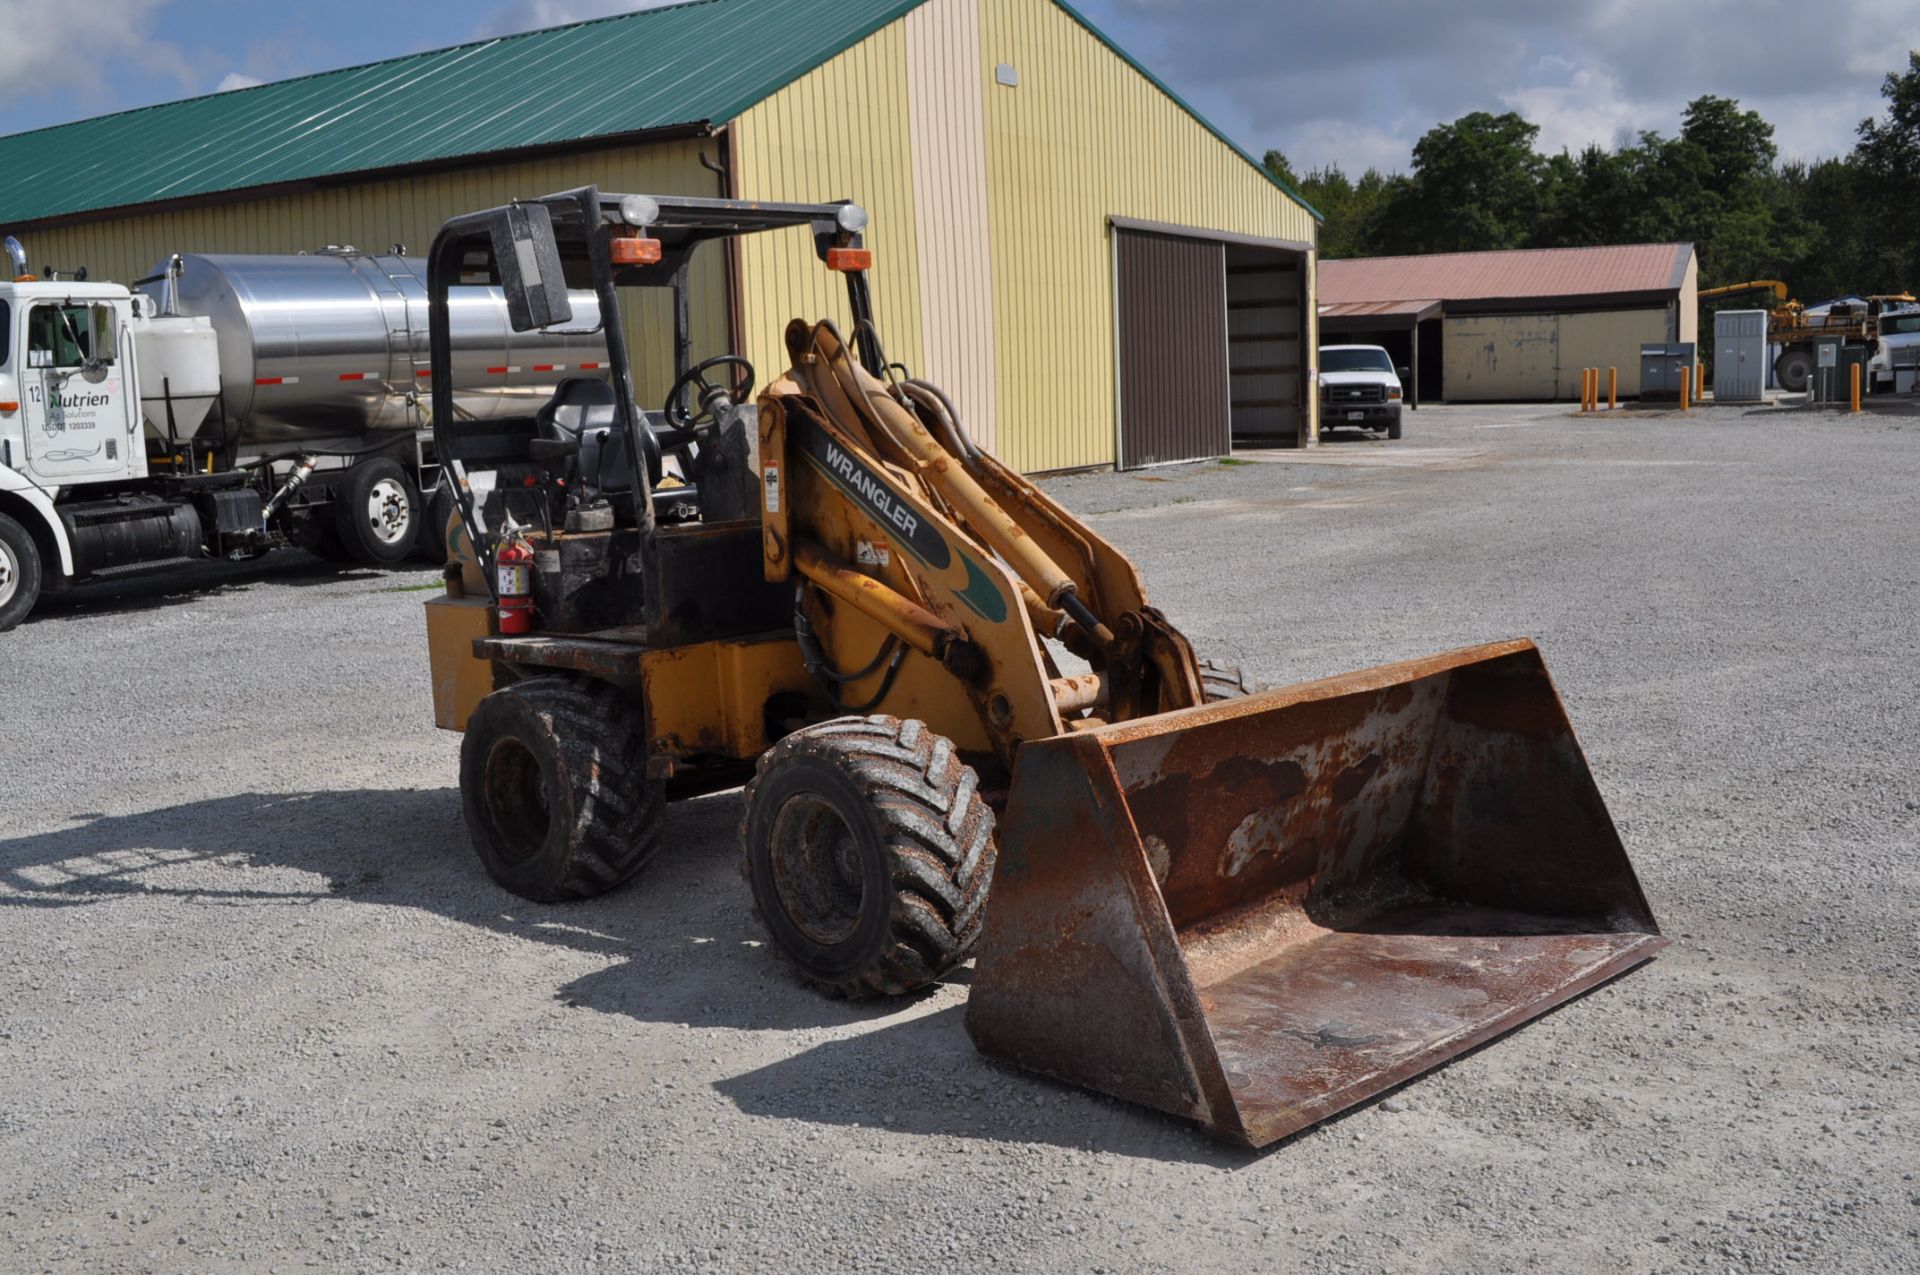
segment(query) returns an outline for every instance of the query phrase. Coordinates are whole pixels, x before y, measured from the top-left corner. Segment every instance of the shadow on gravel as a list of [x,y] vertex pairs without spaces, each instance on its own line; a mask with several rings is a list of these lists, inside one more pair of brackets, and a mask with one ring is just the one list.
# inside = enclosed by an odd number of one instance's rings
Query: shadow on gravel
[[[0,909],[71,908],[142,897],[260,912],[337,901],[418,909],[500,934],[615,959],[607,968],[555,988],[555,997],[570,1006],[659,1022],[756,1030],[834,1027],[884,1020],[915,1002],[852,1003],[827,999],[800,984],[766,943],[738,869],[735,833],[741,811],[738,791],[671,804],[661,855],[632,882],[601,898],[553,906],[518,899],[487,879],[468,842],[456,788],[237,795],[121,816],[75,811],[75,827],[0,840]],[[317,883],[258,871],[274,867],[312,875]]]
[[321,560],[296,551],[284,551],[246,563],[210,562],[128,578],[76,586],[63,592],[44,594],[22,626],[58,620],[144,611],[209,600],[241,593],[261,583],[301,588],[368,581],[432,570],[427,564],[408,562],[389,571]]
[[1216,1142],[1186,1122],[995,1063],[976,1051],[962,1026],[963,1007],[957,1005],[828,1043],[714,1085],[745,1114],[839,1126],[884,1128],[907,1134],[952,1136],[1020,1144],[1041,1144],[1230,1169],[1252,1164],[1266,1155]]
[[[560,905],[537,905],[506,894],[485,877],[468,844],[456,789],[237,795],[121,816],[75,811],[71,828],[0,839],[0,909],[69,908],[142,900],[235,910],[234,924],[272,926],[283,912],[334,903],[415,908],[505,936],[610,958],[610,965],[553,989],[566,1006],[667,1024],[779,1031],[854,1027],[860,1031],[716,1086],[744,1112],[776,1118],[1089,1149],[1234,1169],[1262,1157],[1214,1142],[1183,1122],[994,1063],[974,1051],[957,1005],[924,1014],[925,997],[867,1003],[829,999],[804,986],[766,943],[738,869],[734,834],[742,809],[737,790],[672,804],[662,854],[633,883],[600,899]],[[970,972],[962,969],[947,983],[964,985]]]

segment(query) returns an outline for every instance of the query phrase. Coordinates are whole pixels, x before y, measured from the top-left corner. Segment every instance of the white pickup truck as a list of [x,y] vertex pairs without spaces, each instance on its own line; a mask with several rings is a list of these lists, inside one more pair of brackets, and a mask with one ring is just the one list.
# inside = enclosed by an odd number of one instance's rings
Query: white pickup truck
[[1368,345],[1334,345],[1320,347],[1318,372],[1321,402],[1321,432],[1344,426],[1384,432],[1390,440],[1402,437],[1403,379],[1385,348]]

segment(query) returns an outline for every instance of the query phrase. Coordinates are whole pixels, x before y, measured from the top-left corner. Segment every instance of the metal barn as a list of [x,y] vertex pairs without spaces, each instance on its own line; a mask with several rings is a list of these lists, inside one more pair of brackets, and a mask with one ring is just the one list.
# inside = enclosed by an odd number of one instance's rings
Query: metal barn
[[[35,261],[132,281],[173,252],[293,252],[335,245],[422,250],[448,215],[588,183],[615,190],[799,201],[853,198],[871,209],[877,309],[889,356],[950,388],[976,436],[1024,471],[1146,464],[1225,454],[1235,434],[1310,442],[1315,406],[1304,376],[1313,344],[1316,213],[1067,5],[1047,0],[703,0],[450,48],[0,138],[0,230],[21,236]],[[760,236],[695,265],[695,358],[737,348],[770,377],[783,365],[779,334],[792,317],[835,317],[845,305],[800,236]],[[634,340],[640,393],[665,394],[668,342]],[[1163,307],[1182,316],[1175,346],[1162,341]]]
[[1618,367],[1620,394],[1631,397],[1639,393],[1639,344],[1697,340],[1698,263],[1692,244],[1649,244],[1582,248],[1456,253],[1330,261],[1320,265],[1318,318],[1323,343],[1356,342],[1386,346],[1398,365],[1417,369],[1413,389],[1419,400],[1478,401],[1572,400],[1578,398],[1581,369]]

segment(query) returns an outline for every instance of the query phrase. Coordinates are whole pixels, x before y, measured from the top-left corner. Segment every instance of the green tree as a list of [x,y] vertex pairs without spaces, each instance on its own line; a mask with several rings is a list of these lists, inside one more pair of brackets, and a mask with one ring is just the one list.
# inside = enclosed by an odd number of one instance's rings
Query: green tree
[[1884,291],[1920,286],[1920,50],[1909,52],[1907,72],[1888,74],[1881,91],[1889,106],[1886,119],[1870,118],[1861,122],[1853,159],[1859,170],[1861,194],[1872,210],[1877,238],[1864,263],[1873,283],[1865,290]]
[[1740,110],[1738,101],[1708,94],[1689,103],[1684,111],[1681,139],[1700,148],[1706,155],[1709,177],[1717,191],[1731,192],[1749,182],[1763,179],[1771,174],[1778,151],[1773,141],[1773,127],[1756,112]]
[[1400,252],[1467,251],[1518,247],[1528,243],[1542,207],[1542,179],[1547,163],[1532,149],[1539,130],[1516,113],[1475,112],[1426,132],[1414,148],[1412,181],[1396,186],[1388,197],[1377,240],[1389,250]]

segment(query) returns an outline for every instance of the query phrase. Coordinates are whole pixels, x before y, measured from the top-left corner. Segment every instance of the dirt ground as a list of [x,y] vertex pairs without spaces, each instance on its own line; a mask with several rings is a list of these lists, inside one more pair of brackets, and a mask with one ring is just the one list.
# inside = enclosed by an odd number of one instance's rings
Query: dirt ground
[[906,1004],[835,1004],[800,987],[761,939],[738,868],[736,791],[673,807],[663,856],[629,887],[586,905],[531,906],[492,887],[467,846],[454,785],[457,740],[431,727],[420,604],[435,575],[344,572],[291,554],[56,599],[0,647],[0,1270],[102,1272],[715,1270],[1909,1272],[1920,1266],[1920,777],[1920,419],[1719,410],[1577,418],[1564,408],[1428,408],[1410,415],[1402,443],[1340,437],[1318,450],[1050,483],[1140,561],[1157,601],[1203,648],[1275,684],[1512,635],[1538,638],[1672,948],[1655,962],[1380,1100],[1259,1154],[1222,1147],[1180,1122],[988,1063],[963,1034],[964,977]]

